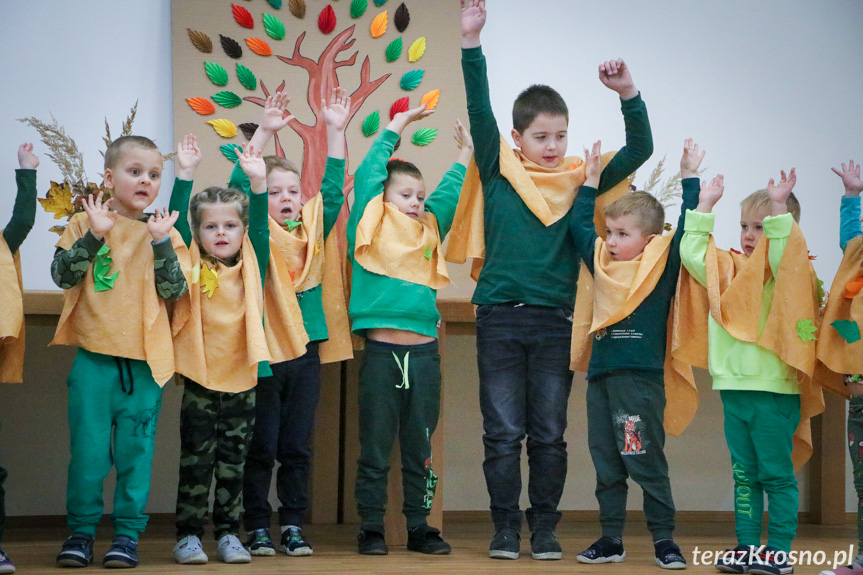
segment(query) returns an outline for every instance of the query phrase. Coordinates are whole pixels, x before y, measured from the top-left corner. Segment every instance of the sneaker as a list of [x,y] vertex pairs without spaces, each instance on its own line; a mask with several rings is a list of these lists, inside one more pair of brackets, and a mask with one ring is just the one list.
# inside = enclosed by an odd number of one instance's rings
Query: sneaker
[[63,544],[62,548],[56,559],[57,565],[63,567],[88,567],[93,560],[93,537],[87,534],[74,532]]
[[582,563],[596,564],[603,563],[616,563],[623,562],[626,556],[621,539],[603,536],[592,544],[587,550],[583,551],[576,556],[577,560]]
[[717,571],[728,573],[735,573],[744,574],[749,572],[751,547],[744,545],[739,545],[733,549],[726,549],[724,553],[717,559],[716,565]]
[[[755,575],[785,575],[793,573],[793,567],[787,563],[787,553],[783,553],[771,547],[764,547],[754,560],[749,564],[749,573]],[[777,561],[777,553],[781,553],[780,557],[782,561]]]
[[863,571],[863,566],[856,562],[849,565],[842,567],[820,571],[819,575],[860,575]]
[[309,556],[313,554],[313,550],[309,543],[304,538],[301,528],[294,526],[290,526],[283,530],[281,538],[281,546],[283,551],[289,556],[299,557],[302,556]]
[[516,529],[504,527],[497,531],[491,541],[489,552],[489,557],[497,559],[506,559],[513,560],[518,559],[520,552],[520,535]]
[[451,546],[441,538],[439,530],[426,524],[408,530],[408,535],[407,550],[434,555],[450,554],[451,550]]
[[678,545],[674,543],[672,539],[664,539],[654,542],[655,552],[655,563],[663,569],[685,569],[687,564],[685,558],[682,554]]
[[248,539],[245,545],[251,556],[275,556],[276,552],[274,545],[266,528],[260,528],[248,533]]
[[531,534],[531,557],[535,560],[558,560],[562,559],[562,549],[552,529],[538,529]]
[[175,545],[173,549],[173,554],[175,561],[179,564],[206,564],[208,561],[208,557],[204,551],[199,537],[195,535],[189,535],[179,540]]
[[251,562],[251,555],[243,546],[235,534],[225,534],[218,540],[217,549],[217,556],[220,561],[229,564],[241,564]]
[[2,549],[0,549],[0,574],[5,575],[14,573],[16,570],[14,563]]
[[133,568],[138,566],[137,541],[127,536],[119,535],[114,537],[110,548],[103,558],[103,566],[106,568]]
[[388,555],[388,548],[384,538],[384,534],[377,531],[362,529],[358,535],[358,550],[359,554],[370,555]]

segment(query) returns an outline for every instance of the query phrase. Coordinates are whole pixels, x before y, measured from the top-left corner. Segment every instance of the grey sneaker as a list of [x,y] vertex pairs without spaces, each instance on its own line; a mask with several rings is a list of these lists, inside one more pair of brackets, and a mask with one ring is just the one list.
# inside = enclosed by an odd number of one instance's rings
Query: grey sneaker
[[251,555],[243,546],[235,534],[226,534],[219,539],[217,549],[217,555],[220,561],[230,564],[238,564],[251,562]]
[[490,544],[489,553],[489,558],[514,560],[519,558],[520,550],[520,535],[514,528],[501,528],[495,534]]
[[545,528],[547,529],[539,529],[532,533],[531,538],[531,544],[532,558],[535,560],[558,560],[562,559],[562,549],[560,544],[555,535],[554,530]]
[[248,533],[248,539],[245,546],[252,556],[275,556],[276,553],[274,545],[266,528],[260,528]]
[[175,545],[173,549],[173,554],[175,561],[179,564],[206,564],[208,561],[208,557],[204,551],[199,537],[194,535],[190,535],[179,540]]

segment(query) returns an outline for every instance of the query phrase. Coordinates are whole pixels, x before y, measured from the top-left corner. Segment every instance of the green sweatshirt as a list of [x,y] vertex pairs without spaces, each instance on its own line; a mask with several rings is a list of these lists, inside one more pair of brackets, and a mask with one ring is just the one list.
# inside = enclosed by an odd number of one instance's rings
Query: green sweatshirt
[[[364,336],[366,330],[376,328],[391,328],[414,332],[436,338],[440,316],[436,307],[436,290],[420,284],[416,284],[369,272],[356,262],[353,257],[356,241],[357,226],[369,201],[383,193],[383,183],[388,175],[386,167],[399,135],[389,130],[384,130],[376,140],[356,171],[354,189],[354,201],[347,228],[348,253],[352,263],[352,286],[349,312],[352,319],[352,331]],[[451,226],[466,171],[463,165],[455,163],[443,177],[441,182],[425,202],[425,210],[434,214],[437,220],[441,241],[445,237]]]
[[11,253],[16,253],[33,226],[35,221],[37,192],[36,187],[36,169],[17,169],[16,173],[17,193],[11,219],[2,233]]
[[[735,390],[762,391],[785,394],[800,394],[795,369],[785,363],[774,353],[754,343],[740,341],[734,338],[709,315],[708,320],[709,370],[713,380],[713,388],[717,390]],[[706,287],[706,269],[705,260],[710,236],[714,227],[714,214],[689,210],[686,215],[685,230],[680,249],[682,263],[690,274],[702,285]],[[792,214],[784,214],[779,216],[763,218],[763,232],[768,240],[768,258],[772,276],[765,282],[761,300],[760,329],[764,329],[772,303],[776,276],[793,223]]]
[[[337,220],[344,201],[344,185],[346,160],[327,157],[325,171],[322,181],[320,192],[323,200],[324,239],[328,238]],[[322,284],[296,294],[303,319],[305,329],[311,342],[328,340],[328,333],[322,300]],[[248,178],[237,163],[231,175],[229,187],[242,190],[246,195],[251,195]]]
[[[478,168],[484,195],[484,227],[486,256],[472,300],[476,305],[515,302],[541,306],[571,308],[574,304],[579,266],[578,254],[569,232],[569,214],[547,227],[529,210],[511,184],[500,173],[499,157],[500,135],[490,102],[486,65],[481,47],[462,50],[462,63],[471,133],[475,147],[474,157]],[[639,95],[621,103],[625,126],[626,144],[603,170],[599,184],[599,194],[607,191],[632,173],[649,158],[653,150],[652,134],[644,102]]]

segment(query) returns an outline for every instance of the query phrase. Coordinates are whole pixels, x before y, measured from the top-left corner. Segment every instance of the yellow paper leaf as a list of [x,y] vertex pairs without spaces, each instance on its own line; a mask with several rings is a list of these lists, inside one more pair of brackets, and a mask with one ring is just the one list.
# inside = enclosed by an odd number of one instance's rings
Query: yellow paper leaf
[[370,26],[370,31],[373,38],[378,38],[385,34],[387,29],[388,22],[387,11],[385,10],[374,18]]
[[234,138],[237,134],[237,128],[235,124],[229,120],[225,119],[209,120],[206,123],[212,126],[218,135],[224,138]]
[[417,61],[424,55],[426,48],[426,37],[420,37],[412,43],[408,51],[408,61],[412,63]]
[[72,215],[74,212],[71,189],[67,182],[59,183],[51,181],[51,187],[44,198],[37,198],[45,211],[54,214],[54,219],[61,219]]
[[201,264],[200,277],[201,289],[203,294],[207,295],[208,299],[212,297],[218,287],[218,274],[216,270],[210,268],[204,263]]
[[423,96],[419,105],[426,104],[426,110],[433,110],[438,103],[439,98],[440,94],[440,89],[434,90],[427,93]]

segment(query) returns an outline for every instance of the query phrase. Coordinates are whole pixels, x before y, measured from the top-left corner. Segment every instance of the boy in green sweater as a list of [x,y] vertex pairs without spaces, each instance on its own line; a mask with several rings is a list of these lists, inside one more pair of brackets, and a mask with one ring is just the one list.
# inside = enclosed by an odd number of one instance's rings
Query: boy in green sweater
[[362,523],[357,542],[360,554],[381,555],[389,553],[384,539],[384,522],[390,454],[397,431],[401,447],[404,496],[403,511],[407,519],[409,550],[430,554],[449,554],[450,546],[441,538],[439,530],[426,524],[438,480],[432,466],[431,437],[437,425],[440,407],[440,359],[436,336],[440,317],[436,307],[436,290],[449,284],[440,243],[450,229],[473,144],[467,130],[457,121],[456,136],[460,149],[458,158],[428,200],[422,175],[413,163],[390,158],[398,138],[408,124],[432,113],[421,106],[396,115],[376,141],[356,171],[353,205],[347,228],[348,252],[352,266],[352,288],[349,308],[353,332],[366,338],[366,352],[359,383],[359,433],[361,452],[358,462],[355,496]]

